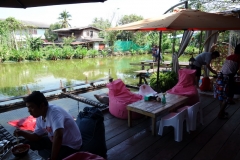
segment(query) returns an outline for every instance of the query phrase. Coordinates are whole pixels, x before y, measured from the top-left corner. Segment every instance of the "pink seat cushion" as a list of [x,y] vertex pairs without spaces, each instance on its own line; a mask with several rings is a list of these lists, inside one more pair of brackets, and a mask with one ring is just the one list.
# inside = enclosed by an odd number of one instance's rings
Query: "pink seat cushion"
[[23,119],[9,121],[8,124],[12,125],[13,126],[23,130],[34,131],[36,124],[36,118],[35,118],[31,116],[27,116],[29,117],[21,118]]
[[180,69],[178,73],[179,73],[179,79],[177,84],[171,89],[166,92],[169,93],[185,96],[190,98],[189,99],[187,105],[192,105],[198,102],[199,102],[199,97],[196,85],[195,84],[195,76],[196,70],[186,69]]
[[[117,79],[117,80],[107,84],[107,86],[109,89],[109,109],[110,113],[116,117],[123,119],[127,119],[128,117],[127,108],[126,110],[127,105],[140,100],[142,99],[142,95],[136,94],[130,91],[125,85],[121,79]],[[142,115],[135,113],[133,113],[132,116],[133,120],[134,119],[141,117]]]

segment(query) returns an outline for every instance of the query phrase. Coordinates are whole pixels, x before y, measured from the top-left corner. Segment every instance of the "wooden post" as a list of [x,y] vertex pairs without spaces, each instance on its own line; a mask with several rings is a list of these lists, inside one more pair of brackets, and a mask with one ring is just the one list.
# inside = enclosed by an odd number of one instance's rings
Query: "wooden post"
[[61,80],[60,81],[60,87],[62,90],[62,92],[66,92],[66,87],[65,89]]
[[142,68],[143,71],[145,69],[144,64],[144,62],[141,62]]
[[87,84],[88,82],[88,78],[86,77],[85,83]]
[[29,89],[27,85],[26,86],[28,95],[32,94],[31,93],[31,90]]
[[154,63],[151,63],[150,69],[153,69],[154,67]]

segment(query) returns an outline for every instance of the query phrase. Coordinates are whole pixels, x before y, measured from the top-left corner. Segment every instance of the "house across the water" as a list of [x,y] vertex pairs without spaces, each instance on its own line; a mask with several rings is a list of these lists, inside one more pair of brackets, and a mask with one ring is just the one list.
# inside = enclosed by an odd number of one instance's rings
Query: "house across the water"
[[58,42],[63,42],[63,38],[66,37],[71,37],[72,35],[75,37],[75,41],[71,44],[73,45],[77,45],[84,44],[90,49],[90,48],[98,50],[101,50],[105,48],[104,39],[98,36],[101,29],[91,26],[86,26],[84,27],[63,28],[55,30],[53,31],[56,32],[58,36]]

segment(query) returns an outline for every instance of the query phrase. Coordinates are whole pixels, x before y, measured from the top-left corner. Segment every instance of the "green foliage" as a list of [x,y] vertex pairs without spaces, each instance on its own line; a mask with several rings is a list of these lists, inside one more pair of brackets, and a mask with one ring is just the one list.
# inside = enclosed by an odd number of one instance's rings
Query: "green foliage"
[[19,50],[13,49],[12,51],[11,49],[10,56],[9,60],[20,62],[24,60],[25,60],[25,59],[27,55],[25,54],[28,53],[23,50]]
[[150,31],[148,34],[148,38],[147,36],[149,44],[154,45],[159,45],[159,33],[155,31]]
[[8,60],[10,55],[9,53],[9,49],[5,46],[0,46],[0,62],[2,62]]
[[10,18],[5,19],[5,24],[7,28],[11,31],[21,30],[22,29],[26,28],[26,26],[24,24],[17,20],[13,17],[8,17]]
[[98,28],[103,30],[99,32],[99,37],[104,38],[107,36],[108,32],[106,32],[106,28],[107,29],[111,27],[111,24],[109,20],[108,19],[104,20],[103,18],[99,18],[98,20],[98,18],[94,18],[93,23],[92,21],[92,26],[96,27],[97,28]]
[[138,51],[139,55],[141,55],[145,53],[145,51],[141,49]]
[[53,32],[53,30],[60,29],[61,28],[61,24],[59,23],[53,23],[55,24],[51,24],[49,28],[50,29],[45,30],[45,33],[44,34],[47,40],[51,42],[55,42],[53,41],[57,40],[58,37],[56,32]]
[[72,57],[73,57],[75,53],[74,54],[74,49],[70,46],[64,46],[62,50],[62,56],[60,57],[67,59],[72,59]]
[[136,55],[137,53],[137,51],[132,49],[130,51],[131,55]]
[[124,15],[118,22],[117,21],[118,25],[122,25],[137,21],[144,19],[142,18],[144,17],[133,14],[129,14],[131,15]]
[[18,49],[18,46],[14,38],[15,36],[15,31],[18,30],[22,30],[27,28],[28,26],[18,21],[14,18],[12,17],[10,17],[4,20],[0,20],[0,45],[3,46],[7,47],[9,50],[14,49]]
[[61,12],[58,19],[60,20],[61,27],[63,28],[67,28],[72,25],[69,24],[70,19],[71,21],[70,17],[72,17],[69,13],[69,11],[68,13],[65,9],[65,11]]
[[102,50],[101,54],[105,57],[109,54],[108,53],[106,50]]
[[132,39],[133,42],[140,46],[144,46],[148,44],[149,43],[148,40],[148,36],[147,32],[135,32]]
[[94,49],[91,49],[87,51],[87,54],[88,56],[93,58],[98,55],[98,51]]
[[74,35],[73,34],[69,37],[63,37],[63,45],[70,45],[75,39]]
[[75,53],[74,57],[77,58],[84,58],[87,54],[88,51],[86,47],[79,46],[75,49]]
[[[118,22],[117,21],[118,25],[122,25],[127,24],[129,23],[138,21],[144,19],[142,18],[144,17],[133,14],[129,14],[131,15],[124,15]],[[132,40],[134,37],[134,33],[130,31],[120,31],[120,34],[119,34],[121,38],[121,40]]]
[[[189,3],[189,8],[194,9],[196,9],[204,11],[214,11],[212,10],[219,11],[223,11],[231,9],[231,6],[236,6],[240,4],[239,0],[238,1],[234,0],[189,0],[188,5]],[[186,0],[182,0],[180,1],[184,1]]]
[[45,52],[47,59],[54,60],[56,60],[60,58],[62,54],[62,49],[58,47],[54,47],[52,48],[48,48],[50,49]]
[[42,47],[43,41],[41,39],[41,37],[36,38],[32,37],[28,37],[27,35],[26,39],[27,43],[32,51],[38,50],[39,52],[41,45]]
[[40,59],[43,58],[43,52],[38,50],[33,50],[35,51],[31,51],[28,57],[29,60],[38,61],[42,60]]
[[88,51],[86,47],[83,47],[80,52],[83,57],[85,57],[87,55],[87,51]]
[[172,71],[168,72],[164,72],[166,73],[160,72],[159,75],[159,88],[157,88],[158,84],[157,86],[157,73],[153,73],[150,77],[150,85],[155,91],[160,92],[165,92],[170,89],[176,85],[178,81],[178,77],[177,73],[176,73]]

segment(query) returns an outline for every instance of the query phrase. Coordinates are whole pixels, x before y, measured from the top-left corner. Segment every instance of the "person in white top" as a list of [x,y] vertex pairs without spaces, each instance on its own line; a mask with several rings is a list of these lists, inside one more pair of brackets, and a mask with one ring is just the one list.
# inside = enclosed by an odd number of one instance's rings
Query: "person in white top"
[[17,129],[13,132],[15,136],[22,136],[28,141],[24,142],[30,144],[32,150],[36,150],[51,149],[51,157],[48,159],[55,160],[59,160],[64,158],[80,150],[82,143],[82,139],[80,131],[77,125],[72,116],[65,111],[65,110],[58,106],[53,105],[49,105],[47,100],[45,96],[39,91],[33,91],[30,95],[24,98],[24,102],[25,102],[29,112],[32,116],[36,118],[36,125],[35,129],[33,133],[29,133],[29,132]]
[[199,86],[199,82],[201,74],[201,71],[202,65],[206,65],[206,66],[212,73],[217,74],[217,70],[216,72],[215,70],[211,68],[210,64],[213,59],[215,59],[220,56],[219,52],[218,51],[215,51],[211,52],[204,52],[198,55],[195,59],[194,63],[193,64],[193,68],[191,69],[196,69],[196,84],[198,88]]

